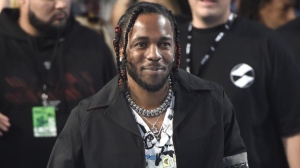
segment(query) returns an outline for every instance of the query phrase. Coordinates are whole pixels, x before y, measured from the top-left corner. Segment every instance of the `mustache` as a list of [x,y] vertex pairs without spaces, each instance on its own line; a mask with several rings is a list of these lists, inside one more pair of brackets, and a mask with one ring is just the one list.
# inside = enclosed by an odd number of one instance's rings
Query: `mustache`
[[59,11],[52,16],[52,18],[54,18],[58,16],[63,15],[67,18],[68,18],[68,14],[67,11],[62,10],[60,11]]

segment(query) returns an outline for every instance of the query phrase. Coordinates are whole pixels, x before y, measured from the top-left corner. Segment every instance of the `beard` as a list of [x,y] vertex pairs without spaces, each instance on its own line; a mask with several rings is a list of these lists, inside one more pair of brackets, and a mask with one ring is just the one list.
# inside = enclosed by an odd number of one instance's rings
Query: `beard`
[[[51,17],[51,19],[47,22],[43,21],[36,16],[33,11],[29,9],[28,17],[29,19],[30,24],[35,28],[42,34],[48,36],[55,36],[59,34],[66,26],[67,20],[61,21],[59,25],[53,25],[52,23],[54,22],[55,18],[55,16]],[[67,13],[63,11],[61,12],[64,12],[67,17]]]
[[[166,83],[169,77],[170,73],[170,72],[166,75],[160,80],[156,80],[157,82],[153,84],[147,83],[146,81],[142,80],[142,76],[141,72],[139,75],[138,72],[137,67],[129,62],[128,61],[127,70],[128,73],[135,82],[144,89],[150,92],[154,92],[158,91],[163,88],[163,87]],[[170,67],[169,69],[171,69]]]

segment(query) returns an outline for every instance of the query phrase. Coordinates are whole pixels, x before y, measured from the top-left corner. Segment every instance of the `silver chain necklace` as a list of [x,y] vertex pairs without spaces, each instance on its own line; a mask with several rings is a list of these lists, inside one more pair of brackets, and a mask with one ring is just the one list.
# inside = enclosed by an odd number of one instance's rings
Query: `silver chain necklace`
[[158,140],[159,135],[161,131],[162,125],[161,127],[158,131],[158,128],[155,126],[161,117],[162,115],[162,113],[161,113],[154,123],[151,123],[146,117],[142,116],[152,127],[150,129],[151,131]]
[[125,93],[126,99],[130,107],[134,110],[139,114],[145,117],[155,117],[160,115],[170,106],[173,93],[172,90],[171,83],[171,79],[169,79],[169,87],[168,92],[165,99],[161,105],[157,108],[152,110],[147,110],[139,106],[132,100],[128,91]]

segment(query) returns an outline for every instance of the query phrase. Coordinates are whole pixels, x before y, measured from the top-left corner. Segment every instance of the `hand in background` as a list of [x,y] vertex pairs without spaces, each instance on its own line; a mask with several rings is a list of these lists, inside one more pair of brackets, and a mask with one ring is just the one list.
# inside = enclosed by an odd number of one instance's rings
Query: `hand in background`
[[0,114],[0,136],[2,136],[5,131],[6,133],[9,129],[10,125],[9,118],[8,117],[1,113]]

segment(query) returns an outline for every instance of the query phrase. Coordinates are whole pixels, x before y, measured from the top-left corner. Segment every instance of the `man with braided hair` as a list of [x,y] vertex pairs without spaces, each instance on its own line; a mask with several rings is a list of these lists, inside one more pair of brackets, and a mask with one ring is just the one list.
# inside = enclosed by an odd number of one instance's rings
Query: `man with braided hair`
[[112,80],[95,95],[82,101],[72,112],[62,132],[58,138],[54,147],[48,163],[48,168],[92,168],[97,167],[108,168],[162,168],[166,167],[171,168],[217,168],[232,167],[247,168],[247,155],[245,147],[240,135],[233,108],[229,100],[221,87],[213,83],[203,80],[184,71],[178,69],[180,61],[180,50],[177,25],[171,12],[161,5],[150,3],[143,2],[132,5],[121,18],[115,30],[114,46],[116,54],[119,75]]

